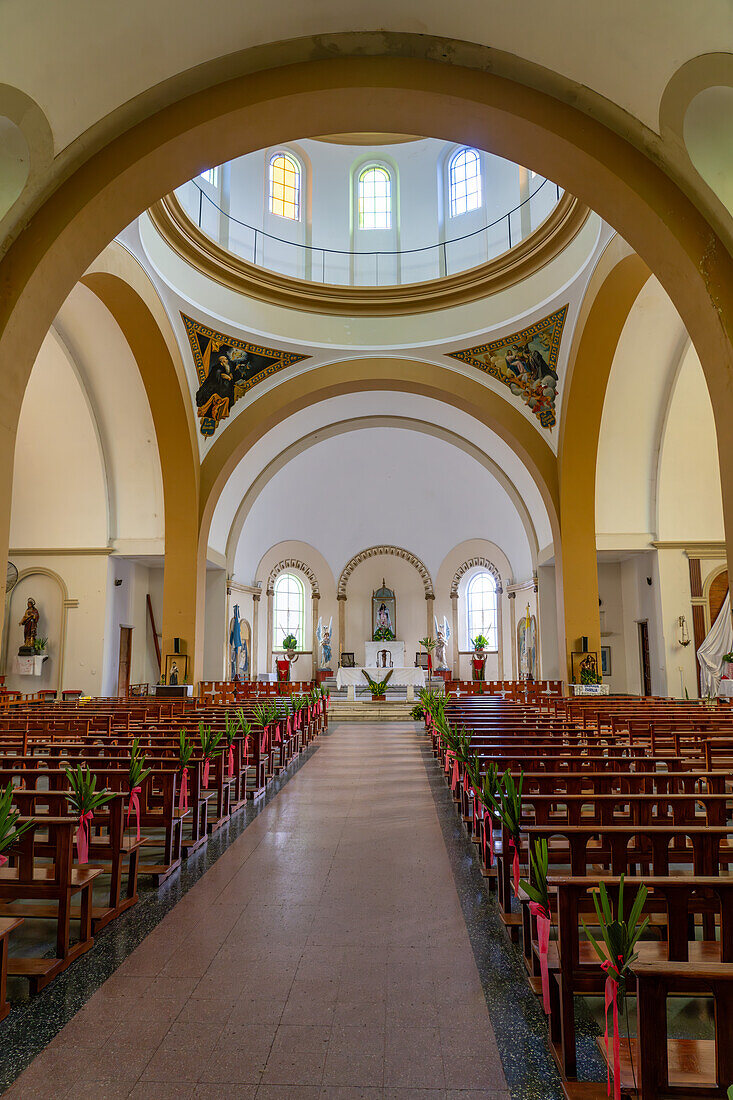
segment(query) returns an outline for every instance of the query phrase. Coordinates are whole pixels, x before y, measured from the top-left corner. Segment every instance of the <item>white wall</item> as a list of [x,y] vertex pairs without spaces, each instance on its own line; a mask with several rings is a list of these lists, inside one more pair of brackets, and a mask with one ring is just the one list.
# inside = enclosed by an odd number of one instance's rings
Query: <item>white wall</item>
[[[120,626],[133,627],[130,683],[147,683],[151,686],[159,681],[160,674],[147,607],[146,597],[150,593],[157,630],[160,631],[162,620],[162,568],[158,565],[150,567],[138,561],[113,556],[109,560],[105,637],[104,670],[102,686],[102,695],[116,695],[118,679]],[[116,580],[122,581],[118,586]]]

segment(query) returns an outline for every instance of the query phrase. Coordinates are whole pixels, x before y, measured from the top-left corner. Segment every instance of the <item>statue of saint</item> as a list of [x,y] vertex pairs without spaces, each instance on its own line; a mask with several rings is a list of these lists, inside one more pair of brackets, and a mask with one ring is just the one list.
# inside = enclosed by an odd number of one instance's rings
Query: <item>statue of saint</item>
[[434,617],[436,636],[436,642],[433,661],[433,666],[436,671],[449,671],[449,667],[447,663],[447,642],[451,636],[451,632],[446,618],[444,615],[442,625],[439,626],[436,615]]
[[23,617],[19,625],[23,626],[24,630],[24,649],[33,649],[35,644],[39,620],[40,616],[33,598],[27,599],[27,607]]
[[170,686],[178,686],[179,682],[179,672],[177,664],[174,660],[170,666],[168,682]]

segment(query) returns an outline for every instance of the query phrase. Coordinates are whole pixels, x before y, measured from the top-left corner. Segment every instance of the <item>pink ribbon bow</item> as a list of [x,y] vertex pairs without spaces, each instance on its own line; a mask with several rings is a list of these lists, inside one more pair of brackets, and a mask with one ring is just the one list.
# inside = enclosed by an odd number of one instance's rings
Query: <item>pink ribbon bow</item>
[[188,767],[183,767],[181,778],[181,783],[179,795],[179,813],[182,814],[188,810]]
[[519,855],[513,837],[509,837],[509,846],[513,849],[514,853],[512,865],[514,895],[518,897],[520,873]]
[[230,778],[234,775],[234,752],[233,745],[230,745],[228,751],[228,774]]
[[457,760],[454,756],[451,784],[451,788],[454,792],[459,782],[459,765]]
[[203,775],[203,786],[205,789],[208,788],[209,783],[210,761],[207,757],[204,762]]
[[8,857],[4,856],[5,855],[0,855],[0,867],[1,867],[8,863]]
[[262,753],[266,752],[267,748],[267,743],[269,732],[269,726],[265,726],[263,729],[260,746],[260,752]]
[[537,919],[538,942],[540,958],[540,964],[542,983],[543,1005],[546,1014],[550,1015],[550,1002],[548,956],[551,919],[549,912],[539,903],[532,901],[529,906],[530,911]]
[[93,815],[91,811],[87,811],[86,813],[79,816],[76,837],[79,864],[86,864],[88,860],[89,837],[90,831],[90,824],[93,819]]
[[139,785],[131,789],[126,822],[126,827],[129,826],[129,821],[130,815],[134,807],[136,813],[137,827],[137,835],[136,839],[140,840],[140,814],[139,795],[142,789]]
[[[493,867],[495,858],[493,828],[493,820],[491,812],[487,812],[485,815],[485,821],[488,822],[489,842],[489,855],[488,866]],[[486,854],[484,849],[484,864],[487,865]],[[484,829],[484,847],[486,840],[486,832]]]
[[244,745],[245,759],[245,763],[248,764],[250,759],[250,753],[249,744],[254,742],[252,736],[249,734],[245,736]]
[[608,1031],[608,1011],[611,1003],[613,1007],[613,1065],[614,1087],[614,1100],[621,1100],[620,1040],[618,1024],[618,979],[611,976],[612,969],[618,976],[618,970],[610,960],[602,962],[601,967],[607,975],[604,992],[605,1012],[605,1033],[604,1037],[607,1061],[607,1095],[611,1096],[610,1071],[610,1063],[608,1059],[609,1036]]

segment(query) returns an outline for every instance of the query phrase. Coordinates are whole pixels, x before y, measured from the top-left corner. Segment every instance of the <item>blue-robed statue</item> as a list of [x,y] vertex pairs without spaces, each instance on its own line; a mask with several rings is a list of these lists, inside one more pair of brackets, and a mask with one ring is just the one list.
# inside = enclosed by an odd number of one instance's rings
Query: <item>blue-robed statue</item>
[[239,678],[239,653],[242,646],[241,629],[239,605],[235,605],[233,617],[230,632],[229,642],[230,648],[230,680],[236,680]]
[[322,652],[322,668],[326,669],[330,668],[332,654],[331,641],[332,625],[333,619],[332,616],[328,626],[324,626],[320,617],[316,633]]

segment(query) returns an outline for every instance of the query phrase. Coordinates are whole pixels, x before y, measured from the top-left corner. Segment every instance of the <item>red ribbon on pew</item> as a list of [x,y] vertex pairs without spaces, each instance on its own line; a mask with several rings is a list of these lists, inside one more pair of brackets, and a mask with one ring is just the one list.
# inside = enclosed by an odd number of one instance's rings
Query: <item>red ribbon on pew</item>
[[181,778],[181,783],[179,795],[179,813],[182,814],[188,810],[188,767],[183,767]]
[[454,792],[459,782],[459,765],[457,760],[454,756],[453,767],[451,783],[451,788]]
[[203,777],[203,782],[202,784],[204,788],[208,788],[209,782],[210,761],[207,757],[204,762]]
[[0,867],[1,867],[8,863],[8,857],[4,856],[5,855],[0,855]]
[[537,921],[538,940],[544,1009],[546,1014],[550,1016],[550,1002],[548,956],[551,919],[549,912],[539,903],[532,901],[529,906],[530,913],[536,917]]
[[244,741],[245,763],[248,765],[250,761],[250,751],[247,743],[253,743],[253,739],[251,734],[246,734]]
[[275,727],[275,742],[279,744],[282,740],[280,723],[277,723]]
[[[489,836],[489,866],[493,866],[495,858],[493,830],[493,819],[490,811],[485,815],[485,819],[488,820]],[[485,856],[484,854],[484,861],[486,864]]]
[[86,864],[88,861],[89,837],[90,833],[90,824],[93,819],[93,815],[91,811],[87,811],[86,813],[79,816],[79,822],[76,837],[79,864]]
[[139,785],[131,789],[126,822],[126,827],[129,826],[129,817],[134,807],[136,813],[137,827],[137,835],[136,839],[140,841],[140,814],[139,795],[142,789]]
[[601,967],[607,975],[604,992],[605,1010],[605,1033],[604,1037],[607,1060],[607,1095],[611,1096],[610,1072],[610,1063],[608,1057],[609,1038],[608,1033],[608,1009],[612,1003],[613,1009],[613,1065],[614,1087],[614,1100],[621,1100],[620,1040],[618,1022],[618,982],[617,978],[612,977],[610,971],[618,974],[617,968],[609,960],[602,962]]
[[520,867],[518,850],[514,841],[513,837],[509,837],[509,846],[513,849],[514,853],[512,865],[514,896],[518,897],[520,874]]
[[233,745],[230,745],[228,751],[228,776],[231,778],[234,774],[234,752]]
[[266,752],[268,735],[269,733],[269,726],[265,726],[263,729],[260,746],[260,752],[262,753]]

